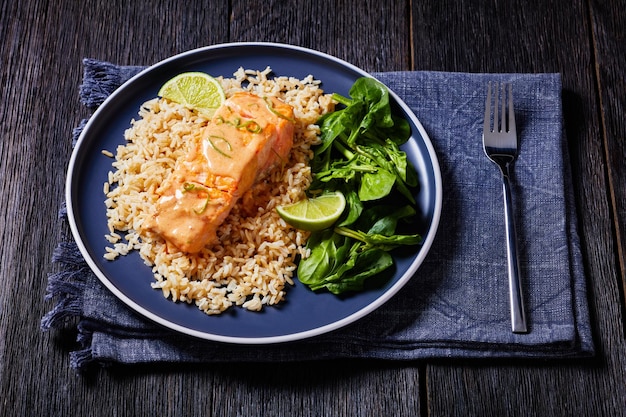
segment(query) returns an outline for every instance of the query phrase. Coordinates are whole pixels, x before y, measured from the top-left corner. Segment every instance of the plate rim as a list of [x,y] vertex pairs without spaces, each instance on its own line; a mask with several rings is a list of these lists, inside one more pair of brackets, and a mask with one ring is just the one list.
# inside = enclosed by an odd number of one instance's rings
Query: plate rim
[[230,42],[196,48],[171,56],[145,68],[123,83],[102,102],[85,123],[72,152],[68,165],[65,186],[65,196],[68,220],[71,232],[78,248],[90,269],[104,286],[129,308],[156,323],[172,330],[201,339],[234,344],[276,344],[307,339],[334,331],[365,317],[389,301],[415,274],[428,254],[437,233],[442,209],[443,192],[441,170],[435,149],[421,122],[410,108],[394,91],[389,88],[389,93],[415,125],[428,152],[428,160],[432,165],[435,188],[433,213],[428,232],[415,258],[396,282],[372,302],[341,319],[328,324],[311,329],[277,336],[249,337],[219,335],[193,329],[171,322],[143,307],[119,290],[106,276],[92,258],[84,243],[75,218],[72,197],[72,185],[74,177],[74,170],[80,150],[90,129],[100,114],[106,111],[109,102],[113,101],[138,79],[176,60],[183,59],[188,56],[205,53],[209,51],[239,47],[270,47],[280,49],[297,51],[332,61],[364,76],[375,78],[371,74],[344,60],[323,52],[300,46],[269,42]]

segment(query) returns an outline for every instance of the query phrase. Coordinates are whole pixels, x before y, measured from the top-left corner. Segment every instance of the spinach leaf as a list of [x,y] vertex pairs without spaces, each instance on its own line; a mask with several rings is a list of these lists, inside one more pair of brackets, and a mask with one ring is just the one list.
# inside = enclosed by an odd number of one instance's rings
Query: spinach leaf
[[365,280],[376,275],[393,266],[393,258],[389,253],[379,249],[370,249],[357,255],[354,261],[355,265],[351,272],[352,274],[339,281],[325,282],[324,287],[334,294],[339,294],[351,291],[359,291],[363,289]]
[[363,210],[363,203],[359,198],[357,192],[351,189],[342,190],[347,204],[347,210],[344,218],[338,222],[338,226],[346,226],[350,225],[356,221],[360,217]]
[[410,126],[408,121],[392,113],[389,92],[385,86],[373,78],[364,77],[357,80],[349,91],[350,98],[333,93],[333,98],[343,107],[319,119],[321,143],[314,151],[312,163],[313,179],[309,192],[341,191],[346,198],[347,208],[334,229],[312,233],[307,244],[311,255],[299,261],[298,279],[312,290],[327,290],[335,294],[363,289],[365,280],[384,271],[393,265],[393,258],[389,252],[400,246],[422,244],[420,234],[401,234],[397,232],[399,222],[409,222],[416,216],[414,194],[418,185],[418,177],[406,154],[400,148],[410,137]]
[[358,195],[361,201],[378,200],[388,195],[391,191],[395,183],[395,175],[384,169],[381,168],[374,172],[367,172],[362,174],[359,186]]
[[[344,242],[337,250],[337,261],[333,262],[334,266],[328,274],[317,274],[313,276],[306,276],[304,281],[300,275],[308,270],[306,264],[312,261],[310,257],[302,260],[298,268],[298,276],[301,282],[309,286],[311,290],[315,291],[325,289],[335,294],[338,294],[349,291],[357,291],[363,289],[364,281],[368,278],[374,276],[393,265],[393,259],[391,255],[383,249],[373,247],[363,250],[361,242],[350,243],[350,239],[344,238]],[[330,242],[333,238],[327,238],[326,243]],[[334,245],[329,245],[326,248],[328,249]]]
[[358,230],[364,230],[371,234],[380,234],[388,236],[395,235],[398,221],[403,220],[409,223],[416,214],[414,207],[407,205],[399,207],[388,205],[378,205],[365,210],[359,220],[353,227]]
[[298,266],[298,278],[302,283],[310,286],[322,279],[329,274],[332,268],[331,261],[330,255],[336,251],[331,248],[334,243],[334,232],[327,231],[323,234],[312,234],[307,243],[307,247],[311,250],[310,255],[306,258],[301,260]]

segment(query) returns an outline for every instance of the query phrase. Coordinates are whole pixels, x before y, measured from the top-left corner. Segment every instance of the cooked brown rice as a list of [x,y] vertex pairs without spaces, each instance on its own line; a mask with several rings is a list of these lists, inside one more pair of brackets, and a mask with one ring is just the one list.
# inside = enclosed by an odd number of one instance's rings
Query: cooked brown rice
[[[290,77],[267,78],[272,71],[269,67],[262,71],[238,69],[233,78],[219,78],[228,97],[237,91],[245,90],[278,97],[294,107],[296,122],[294,145],[290,158],[284,165],[275,167],[267,178],[255,188],[255,192],[270,194],[269,202],[263,204],[253,216],[247,216],[240,206],[236,206],[218,231],[220,243],[195,255],[178,252],[168,253],[167,246],[161,237],[141,230],[142,222],[153,213],[158,196],[156,190],[172,170],[178,157],[185,154],[185,144],[189,138],[200,134],[208,119],[182,106],[157,97],[141,106],[138,120],[133,120],[125,135],[127,143],[117,148],[113,168],[104,184],[109,232],[105,237],[110,244],[106,249],[105,258],[111,261],[136,249],[152,270],[155,280],[151,287],[162,290],[164,296],[176,301],[194,303],[207,314],[219,314],[234,305],[258,312],[265,305],[275,305],[285,298],[285,284],[293,285],[292,279],[298,255],[306,256],[304,247],[308,234],[287,225],[275,211],[275,206],[293,203],[302,199],[311,179],[309,161],[312,155],[311,146],[319,141],[319,128],[314,124],[321,115],[333,109],[333,104],[329,95],[322,92],[318,81],[309,76],[301,80]],[[113,155],[105,150],[104,155]]]

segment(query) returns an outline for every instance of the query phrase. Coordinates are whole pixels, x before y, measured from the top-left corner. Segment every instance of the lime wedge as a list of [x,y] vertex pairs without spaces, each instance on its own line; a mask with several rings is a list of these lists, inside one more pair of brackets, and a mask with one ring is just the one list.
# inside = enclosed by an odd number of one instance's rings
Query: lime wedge
[[186,72],[178,75],[167,81],[161,88],[158,93],[159,96],[193,109],[200,111],[208,116],[212,116],[216,109],[221,106],[225,99],[225,95],[222,87],[216,79],[205,73],[199,72]]
[[306,199],[290,205],[276,207],[278,214],[289,224],[299,229],[309,231],[319,231],[330,227],[338,220],[344,210],[346,203],[343,193],[337,192],[330,194],[326,194],[313,198]]

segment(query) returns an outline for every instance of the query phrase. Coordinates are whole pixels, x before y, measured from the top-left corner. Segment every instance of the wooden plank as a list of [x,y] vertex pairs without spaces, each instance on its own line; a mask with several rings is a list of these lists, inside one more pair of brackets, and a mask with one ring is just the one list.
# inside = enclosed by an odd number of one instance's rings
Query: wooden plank
[[410,69],[410,52],[408,10],[408,2],[383,2],[371,0],[360,1],[358,4],[347,0],[332,2],[301,1],[293,0],[285,1],[275,0],[268,3],[240,1],[233,1],[232,12],[231,41],[267,41],[292,44],[318,50],[348,61],[367,71],[389,71]]
[[597,72],[599,97],[602,117],[600,126],[605,145],[608,170],[608,181],[611,188],[612,208],[614,212],[621,280],[622,302],[626,299],[626,171],[624,167],[626,160],[626,98],[624,94],[626,90],[626,29],[624,25],[626,18],[626,2],[622,0],[617,2],[590,2],[590,16],[592,24],[594,49],[595,53],[595,67]]
[[[502,361],[492,364],[478,362],[445,364],[437,363],[427,367],[429,415],[624,415],[625,357],[626,350],[621,324],[619,291],[616,287],[618,271],[614,260],[614,229],[607,198],[606,165],[603,138],[596,134],[600,127],[592,51],[585,40],[592,38],[586,6],[583,2],[555,2],[529,5],[512,2],[475,4],[443,1],[434,3],[413,2],[413,19],[415,67],[436,70],[486,72],[560,72],[563,76],[566,131],[571,148],[575,184],[577,191],[583,249],[589,278],[592,316],[596,333],[598,357],[592,360],[545,363],[518,360],[509,365]],[[594,31],[604,31],[600,25]]]
[[333,361],[327,362],[268,365],[239,365],[222,367],[216,373],[217,383],[213,392],[214,397],[212,415],[261,415],[266,414],[279,416],[380,416],[386,415],[403,416],[419,416],[418,368],[412,367],[391,367],[387,364],[370,361]]

